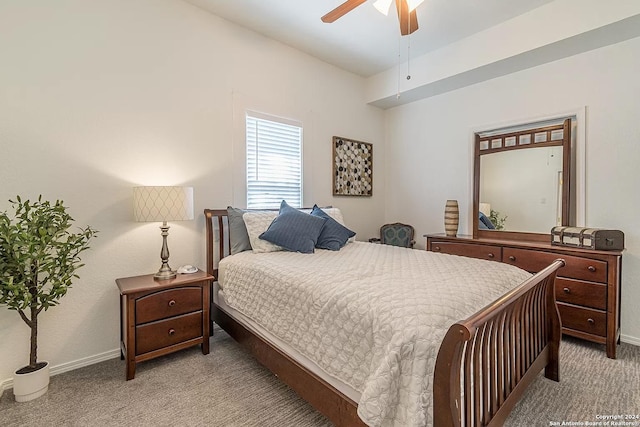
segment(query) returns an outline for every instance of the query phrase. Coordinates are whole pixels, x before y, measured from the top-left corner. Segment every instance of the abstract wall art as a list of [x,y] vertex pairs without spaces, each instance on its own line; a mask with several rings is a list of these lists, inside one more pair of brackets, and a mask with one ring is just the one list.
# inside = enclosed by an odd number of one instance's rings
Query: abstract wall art
[[333,194],[340,196],[372,196],[373,184],[373,145],[369,143],[358,141],[336,136],[333,136]]

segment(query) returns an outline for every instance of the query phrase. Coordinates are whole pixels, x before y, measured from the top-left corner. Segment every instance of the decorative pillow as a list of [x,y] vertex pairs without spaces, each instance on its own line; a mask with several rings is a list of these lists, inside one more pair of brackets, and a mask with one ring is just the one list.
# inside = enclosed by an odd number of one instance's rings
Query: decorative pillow
[[[310,214],[312,212],[312,208],[300,208],[299,211]],[[330,205],[326,206],[324,206],[320,208],[326,211],[328,210],[326,209],[334,208]],[[318,206],[316,205],[314,204],[314,206]]]
[[[339,208],[334,208],[332,205],[320,207],[325,213],[342,225],[346,225],[344,223],[343,217]],[[310,214],[313,209],[305,208],[303,209],[298,209],[299,211]],[[314,207],[318,207],[317,204],[314,204]]]
[[483,212],[479,211],[479,229],[495,229],[494,225],[491,221]]
[[290,206],[283,200],[280,209],[278,216],[273,221],[266,231],[259,236],[260,239],[265,240],[271,243],[282,247],[286,250],[303,253],[313,253],[317,242],[327,219],[318,216],[314,216],[300,211]]
[[260,239],[259,236],[268,229],[273,220],[278,216],[278,212],[274,211],[246,211],[242,217],[245,223],[252,250],[257,253],[279,251],[284,249],[265,240]]
[[[324,208],[319,208],[320,209],[330,217],[335,220],[340,224],[344,226],[344,222],[342,214],[339,208],[329,207],[322,207]],[[316,204],[313,209],[318,208]]]
[[228,206],[227,210],[228,214],[229,233],[230,245],[230,253],[231,255],[252,249],[245,223],[243,219],[244,210]]
[[355,236],[355,232],[350,230],[326,213],[326,212],[314,205],[311,215],[327,219],[316,244],[316,248],[327,249],[336,251],[343,247],[351,237]]
[[[322,208],[323,211],[335,220],[341,225],[346,227],[342,214],[339,208],[335,208],[331,207],[329,208]],[[355,241],[355,233],[352,237],[351,236],[347,242],[348,243],[350,243]]]

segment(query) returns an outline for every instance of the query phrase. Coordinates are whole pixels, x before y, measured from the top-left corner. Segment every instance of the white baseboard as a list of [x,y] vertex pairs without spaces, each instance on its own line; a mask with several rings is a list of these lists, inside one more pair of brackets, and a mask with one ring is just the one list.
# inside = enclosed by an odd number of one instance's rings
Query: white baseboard
[[13,380],[11,379],[6,379],[0,383],[0,396],[6,390],[10,388],[12,388],[13,382]]
[[[53,376],[66,372],[91,365],[97,363],[115,358],[120,356],[120,349],[112,350],[73,361],[50,367],[50,375]],[[13,387],[13,379],[10,378],[0,382],[0,394],[4,392],[4,391]]]
[[621,334],[621,336],[620,338],[622,342],[630,344],[637,346],[640,346],[640,338],[635,337],[627,335]]
[[51,367],[51,374],[52,376],[56,375],[90,365],[115,358],[120,356],[120,348],[105,352],[95,355],[69,362],[59,365]]

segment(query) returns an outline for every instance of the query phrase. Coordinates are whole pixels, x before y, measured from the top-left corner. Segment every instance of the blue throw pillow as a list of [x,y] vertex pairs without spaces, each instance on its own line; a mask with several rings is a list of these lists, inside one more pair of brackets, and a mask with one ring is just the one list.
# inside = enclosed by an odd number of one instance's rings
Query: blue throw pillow
[[311,215],[327,219],[316,244],[317,248],[333,250],[336,251],[342,248],[347,242],[349,238],[353,237],[356,233],[343,226],[321,209],[314,205]]
[[270,225],[268,229],[258,237],[290,251],[305,253],[313,253],[317,242],[326,220],[322,218],[305,213],[291,207],[283,200],[281,204],[279,214]]
[[491,221],[483,212],[479,211],[479,229],[495,229],[494,225]]

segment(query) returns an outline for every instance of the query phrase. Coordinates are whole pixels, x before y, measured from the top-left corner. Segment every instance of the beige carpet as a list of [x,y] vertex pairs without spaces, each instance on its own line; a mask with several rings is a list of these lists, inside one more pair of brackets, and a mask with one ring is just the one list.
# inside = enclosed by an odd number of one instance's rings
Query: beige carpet
[[[210,355],[204,357],[196,347],[178,353],[138,365],[136,377],[133,381],[124,381],[124,362],[115,359],[52,377],[49,392],[41,398],[21,405],[14,402],[11,390],[7,390],[0,399],[0,426],[278,426],[330,426],[329,422],[238,347],[236,343],[224,333],[217,333],[212,342]],[[566,339],[563,343],[561,353],[562,383],[555,383],[540,377],[529,389],[508,420],[507,426],[549,426],[551,421],[567,421],[574,422],[597,421],[597,415],[640,414],[640,348],[624,344],[619,347],[619,360],[607,359],[601,346]]]
[[[618,348],[616,360],[606,358],[604,346],[571,338],[563,337],[560,354],[560,382],[548,381],[542,374],[527,390],[507,421],[506,426],[527,426],[526,420],[535,420],[535,426],[550,426],[554,422],[566,425],[599,425],[590,423],[601,423],[608,426],[602,416],[606,415],[631,416],[640,417],[640,347],[622,343]],[[633,424],[617,424],[640,426],[640,418],[626,420]],[[617,421],[626,421],[622,418]]]

